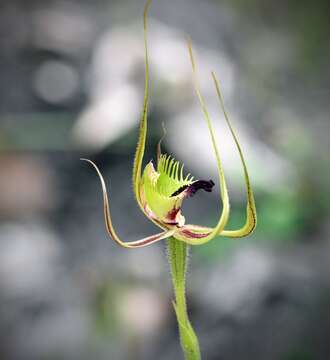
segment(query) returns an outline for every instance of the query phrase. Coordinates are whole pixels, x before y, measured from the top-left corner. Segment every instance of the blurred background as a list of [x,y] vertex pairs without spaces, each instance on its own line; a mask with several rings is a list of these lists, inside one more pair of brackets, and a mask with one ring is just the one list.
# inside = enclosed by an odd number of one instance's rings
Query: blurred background
[[[133,251],[121,249],[107,238],[103,221],[101,191],[98,177],[88,164],[79,161],[80,157],[91,158],[100,166],[109,185],[114,223],[123,239],[134,240],[155,233],[155,229],[139,211],[132,192],[131,174],[144,88],[143,28],[142,24],[143,0],[1,0],[0,9],[0,360],[60,359],[169,360],[182,358],[171,300],[172,292],[164,242]],[[227,107],[245,153],[256,197],[259,220],[257,230],[249,238],[237,240],[218,238],[191,251],[188,278],[188,302],[192,321],[200,338],[204,360],[254,359],[309,360],[330,358],[330,289],[329,158],[330,4],[328,0],[277,2],[270,0],[176,0],[154,1],[150,13],[149,37],[151,80],[150,126],[145,161],[155,158],[156,143],[162,135],[162,121],[168,129],[163,148],[182,162],[196,178],[217,180],[215,164],[208,133],[193,88],[191,70],[185,41],[187,33],[192,37],[201,86],[214,122],[230,191],[232,212],[230,228],[244,223],[245,196],[241,165],[218,104],[210,73],[216,71],[221,82]],[[218,186],[211,194],[201,192],[184,203],[184,213],[188,222],[215,225],[220,210]]]

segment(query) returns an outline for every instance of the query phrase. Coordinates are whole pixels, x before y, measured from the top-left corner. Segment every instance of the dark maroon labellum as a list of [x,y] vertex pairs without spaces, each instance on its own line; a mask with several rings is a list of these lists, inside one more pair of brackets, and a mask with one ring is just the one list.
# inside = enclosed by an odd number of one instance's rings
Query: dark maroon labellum
[[189,185],[185,185],[181,187],[172,194],[171,197],[176,196],[183,192],[184,191],[186,191],[186,196],[189,197],[193,196],[198,190],[203,189],[204,191],[211,192],[214,185],[215,185],[213,181],[211,180],[208,181],[204,180],[198,180]]

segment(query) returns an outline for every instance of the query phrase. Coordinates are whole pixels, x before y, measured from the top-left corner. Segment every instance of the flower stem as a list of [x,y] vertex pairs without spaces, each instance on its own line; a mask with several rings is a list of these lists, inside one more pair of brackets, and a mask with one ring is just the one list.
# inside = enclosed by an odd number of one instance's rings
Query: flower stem
[[189,247],[187,244],[174,238],[170,238],[168,241],[168,255],[172,278],[175,296],[175,300],[173,303],[178,323],[181,344],[185,359],[186,360],[200,360],[201,358],[198,339],[191,325],[188,317],[185,293],[185,284],[187,264],[187,258]]

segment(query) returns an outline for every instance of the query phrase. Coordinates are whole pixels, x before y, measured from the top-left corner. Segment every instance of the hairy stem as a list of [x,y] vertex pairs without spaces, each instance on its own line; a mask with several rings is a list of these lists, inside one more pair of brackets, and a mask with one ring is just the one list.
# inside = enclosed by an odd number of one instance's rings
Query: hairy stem
[[189,246],[185,243],[174,238],[169,238],[168,243],[168,255],[172,278],[175,296],[175,300],[173,303],[177,318],[181,344],[185,359],[186,360],[200,360],[201,358],[198,339],[192,327],[188,317],[185,290],[185,284],[187,264],[187,258]]

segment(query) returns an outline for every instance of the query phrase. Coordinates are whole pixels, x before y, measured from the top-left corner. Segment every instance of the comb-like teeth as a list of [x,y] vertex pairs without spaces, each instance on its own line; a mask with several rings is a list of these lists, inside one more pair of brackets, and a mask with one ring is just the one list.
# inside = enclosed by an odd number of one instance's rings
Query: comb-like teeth
[[179,180],[178,177],[179,164],[178,160],[175,165],[175,169],[174,172],[175,170],[174,177],[177,182]]
[[183,181],[184,177],[183,170],[184,172],[184,164],[182,164],[180,174],[180,181]]

